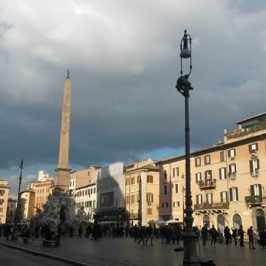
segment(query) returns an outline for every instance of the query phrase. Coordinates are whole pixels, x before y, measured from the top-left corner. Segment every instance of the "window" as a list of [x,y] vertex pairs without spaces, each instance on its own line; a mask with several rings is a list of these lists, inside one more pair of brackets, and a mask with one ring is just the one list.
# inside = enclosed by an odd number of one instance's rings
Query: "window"
[[140,183],[141,181],[141,176],[139,176],[141,175],[137,176],[137,183]]
[[262,196],[262,188],[261,184],[253,184],[255,185],[251,185],[250,188],[251,196]]
[[208,204],[212,204],[213,202],[213,197],[212,193],[207,193],[206,196],[206,201]]
[[168,208],[169,205],[168,202],[162,202],[162,208]]
[[223,203],[228,201],[227,191],[223,191],[221,192],[220,193],[220,201],[223,202]]
[[174,169],[173,167],[173,177],[175,177],[179,176],[179,167],[175,167]]
[[174,202],[173,203],[173,207],[180,207],[180,202],[178,201]]
[[250,144],[249,147],[249,152],[252,154],[257,152],[258,150],[258,144],[256,143],[252,143],[254,144]]
[[134,203],[135,198],[134,195],[131,195],[131,203]]
[[205,157],[204,155],[204,161],[205,165],[210,164],[211,163],[211,159],[210,155],[206,155]]
[[163,171],[164,179],[167,179],[167,171],[165,170]]
[[223,162],[225,160],[224,151],[221,151],[220,154],[220,161]]
[[253,159],[251,160],[250,161],[250,172],[252,176],[258,176],[259,172],[259,159]]
[[199,205],[203,203],[203,198],[202,194],[198,194],[197,196],[196,194],[196,204],[200,204]]
[[148,215],[152,215],[152,208],[147,208],[147,213]]
[[131,184],[135,184],[135,177],[131,177]]
[[238,188],[237,187],[234,187],[230,188],[230,201],[238,201]]
[[175,193],[178,193],[178,184],[175,184]]
[[234,158],[236,155],[235,149],[231,149],[229,150],[228,151],[228,157],[230,158]]
[[226,169],[224,166],[223,168],[219,168],[219,179],[223,180],[226,179]]
[[126,196],[126,202],[128,205],[129,201],[129,196]]
[[229,164],[229,175],[231,176],[235,176],[236,172],[236,164]]
[[202,172],[199,172],[195,174],[196,178],[196,183],[197,183],[202,180],[201,173]]
[[167,185],[164,185],[164,193],[166,196],[167,192]]
[[212,180],[212,171],[211,170],[207,170],[206,172],[205,170],[205,179],[206,181],[211,180]]
[[151,193],[147,193],[146,196],[147,203],[150,203],[148,204],[153,203],[153,194]]
[[153,183],[153,176],[151,175],[147,175],[147,183]]
[[201,166],[201,158],[200,157],[196,157],[195,160],[195,166]]

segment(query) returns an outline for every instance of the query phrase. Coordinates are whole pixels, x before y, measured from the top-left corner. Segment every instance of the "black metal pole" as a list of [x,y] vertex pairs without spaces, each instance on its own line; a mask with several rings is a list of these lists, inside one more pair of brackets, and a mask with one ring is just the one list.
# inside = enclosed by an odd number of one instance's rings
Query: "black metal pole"
[[191,177],[190,156],[190,138],[189,117],[189,92],[188,92],[184,94],[185,100],[185,151],[186,171],[186,189],[185,200],[186,206],[185,211],[186,215],[185,219],[186,227],[187,232],[192,230],[193,220],[194,220],[192,214],[193,212],[192,207],[191,186]]

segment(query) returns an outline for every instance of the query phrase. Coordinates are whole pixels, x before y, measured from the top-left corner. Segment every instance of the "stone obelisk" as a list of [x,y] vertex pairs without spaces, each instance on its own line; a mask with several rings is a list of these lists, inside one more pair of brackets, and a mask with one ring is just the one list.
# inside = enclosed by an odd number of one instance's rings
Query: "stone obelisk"
[[69,71],[67,69],[67,77],[65,81],[64,88],[64,96],[62,110],[61,130],[60,137],[59,154],[58,165],[56,169],[55,170],[55,187],[61,189],[68,192],[70,180],[69,157],[69,150],[70,128],[70,122],[71,100],[71,83],[69,75]]

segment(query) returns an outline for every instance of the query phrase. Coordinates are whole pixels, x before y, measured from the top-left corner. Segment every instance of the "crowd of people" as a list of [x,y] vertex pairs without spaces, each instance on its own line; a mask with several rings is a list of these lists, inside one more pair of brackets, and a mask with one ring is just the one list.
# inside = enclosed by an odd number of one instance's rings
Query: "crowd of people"
[[219,229],[217,230],[214,225],[209,229],[206,224],[201,228],[200,235],[202,239],[202,245],[206,247],[207,241],[209,238],[211,241],[211,246],[215,246],[217,242],[221,243],[225,242],[226,246],[233,243],[236,247],[239,244],[240,247],[245,247],[244,243],[245,235],[246,234],[247,234],[248,242],[250,250],[251,249],[255,249],[255,242],[259,243],[263,248],[266,246],[266,230],[264,230],[259,233],[258,233],[254,231],[252,226],[250,226],[246,233],[245,230],[244,232],[242,224],[240,225],[238,229],[236,228],[231,228],[231,229],[227,226],[225,226],[224,230],[222,233]]
[[[93,223],[86,224],[84,223],[74,227],[72,226],[63,226],[59,227],[56,233],[50,228],[49,224],[41,227],[37,227],[33,230],[28,224],[18,224],[15,228],[12,224],[8,223],[6,224],[0,224],[0,238],[5,238],[7,241],[11,239],[13,240],[20,236],[26,238],[37,238],[40,236],[48,240],[60,237],[85,237],[95,241],[98,240],[109,237],[114,238],[129,237],[133,238],[135,242],[141,245],[153,245],[155,239],[160,239],[162,244],[178,244],[183,238],[183,232],[184,230],[180,224],[157,226],[153,224],[146,226],[135,225],[131,227],[118,223],[114,224],[103,224]],[[230,228],[226,225],[222,233],[219,229],[216,229],[214,225],[209,229],[206,223],[202,228],[195,227],[193,228],[196,235],[202,241],[202,245],[206,246],[209,241],[211,246],[215,247],[217,243],[221,244],[224,243],[228,245],[232,244],[236,246],[244,247],[244,239],[247,237],[250,249],[255,249],[255,242],[259,243],[264,248],[266,245],[266,229],[258,234],[254,231],[252,226],[250,226],[246,233],[241,225],[239,228]]]

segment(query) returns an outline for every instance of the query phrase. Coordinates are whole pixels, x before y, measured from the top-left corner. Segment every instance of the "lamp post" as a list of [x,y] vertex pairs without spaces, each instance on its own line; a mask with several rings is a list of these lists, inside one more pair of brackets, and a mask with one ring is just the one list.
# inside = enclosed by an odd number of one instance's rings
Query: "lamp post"
[[[185,190],[185,223],[184,242],[184,258],[183,265],[200,265],[199,259],[197,255],[196,248],[197,237],[192,227],[194,219],[192,215],[193,211],[192,207],[191,184],[191,179],[190,156],[190,140],[189,117],[189,99],[190,95],[189,91],[193,89],[190,82],[188,80],[192,70],[192,52],[191,47],[192,39],[185,29],[184,34],[181,40],[180,47],[181,70],[180,72],[181,76],[177,79],[176,89],[184,96],[185,100],[185,160],[186,164],[185,169],[186,169]],[[187,74],[183,74],[183,60],[187,59],[189,60],[189,69]]]

